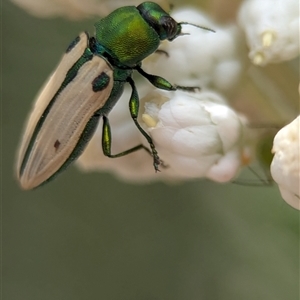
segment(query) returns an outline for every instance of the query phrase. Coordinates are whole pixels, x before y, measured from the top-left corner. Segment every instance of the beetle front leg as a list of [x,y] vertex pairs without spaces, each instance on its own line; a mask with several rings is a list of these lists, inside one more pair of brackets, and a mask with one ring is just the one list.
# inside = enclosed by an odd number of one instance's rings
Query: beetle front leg
[[[102,144],[103,154],[108,157],[111,158],[116,158],[124,156],[139,150],[142,149],[146,150],[150,155],[153,155],[151,151],[146,147],[142,144],[140,144],[125,151],[121,152],[117,154],[111,154],[111,147],[112,139],[111,130],[108,118],[107,117],[103,115],[103,120],[102,139]],[[158,171],[158,169],[155,170]]]
[[153,85],[158,88],[161,89],[170,91],[174,91],[178,89],[183,90],[189,92],[194,92],[201,89],[198,87],[189,87],[177,85],[173,85],[168,81],[162,77],[159,76],[146,73],[140,66],[137,66],[135,69]]
[[133,80],[130,76],[127,80],[131,86],[132,90],[132,92],[129,103],[129,108],[131,116],[135,124],[139,130],[143,135],[145,137],[149,144],[151,149],[151,153],[153,157],[153,166],[154,164],[155,171],[159,171],[159,166],[162,162],[159,157],[156,149],[152,139],[140,125],[137,120],[138,116],[139,106],[139,97]]

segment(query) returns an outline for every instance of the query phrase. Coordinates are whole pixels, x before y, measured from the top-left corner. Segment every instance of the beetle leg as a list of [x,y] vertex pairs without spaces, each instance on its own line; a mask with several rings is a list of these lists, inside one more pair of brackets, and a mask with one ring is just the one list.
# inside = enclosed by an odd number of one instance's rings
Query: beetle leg
[[151,153],[153,157],[153,166],[154,164],[155,171],[160,171],[159,170],[158,166],[162,163],[159,157],[156,149],[152,139],[140,125],[137,120],[139,108],[139,97],[133,80],[130,76],[127,80],[131,86],[132,90],[132,92],[129,103],[129,108],[131,116],[135,124],[139,130],[143,135],[145,137],[149,144],[151,149]]
[[177,90],[178,89],[183,90],[189,92],[195,92],[201,88],[197,87],[189,87],[177,85],[172,85],[170,82],[163,78],[159,76],[146,73],[140,66],[136,66],[135,69],[144,77],[149,80],[151,84],[160,89],[171,91]]
[[[112,139],[111,130],[108,118],[107,117],[103,115],[103,121],[102,142],[102,147],[104,155],[111,158],[115,158],[124,156],[139,150],[141,149],[145,149],[148,153],[154,157],[154,154],[152,150],[152,152],[146,147],[142,144],[138,145],[127,150],[119,153],[117,154],[111,154],[111,147]],[[156,171],[159,171],[158,167],[159,163],[155,163],[154,166]],[[155,150],[156,154],[156,160],[157,158],[160,163],[160,161],[157,155],[157,153]]]

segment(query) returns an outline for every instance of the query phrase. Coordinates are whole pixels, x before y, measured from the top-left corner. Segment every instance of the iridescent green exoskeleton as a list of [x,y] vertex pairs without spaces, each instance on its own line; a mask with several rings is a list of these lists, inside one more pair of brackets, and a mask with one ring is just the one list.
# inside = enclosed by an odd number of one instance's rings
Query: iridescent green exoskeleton
[[[70,45],[57,68],[38,97],[28,121],[20,147],[17,166],[17,173],[21,186],[25,189],[32,189],[50,180],[77,158],[82,152],[91,138],[99,122],[99,118],[103,117],[103,134],[102,141],[103,151],[106,156],[114,158],[128,154],[140,149],[144,149],[152,155],[154,167],[156,172],[161,162],[151,137],[146,133],[137,121],[139,106],[139,98],[132,74],[134,69],[150,81],[155,87],[170,91],[179,88],[190,90],[195,89],[173,85],[164,78],[146,73],[141,67],[142,61],[151,54],[157,50],[162,40],[173,40],[182,34],[182,24],[190,24],[186,22],[178,23],[156,3],[145,2],[137,6],[128,6],[119,8],[95,24],[96,32],[95,37],[90,37],[85,33],[80,34]],[[131,117],[139,130],[148,141],[150,149],[141,144],[117,154],[111,154],[111,143],[112,139],[108,115],[122,94],[126,82],[130,85],[132,89],[129,105]]]

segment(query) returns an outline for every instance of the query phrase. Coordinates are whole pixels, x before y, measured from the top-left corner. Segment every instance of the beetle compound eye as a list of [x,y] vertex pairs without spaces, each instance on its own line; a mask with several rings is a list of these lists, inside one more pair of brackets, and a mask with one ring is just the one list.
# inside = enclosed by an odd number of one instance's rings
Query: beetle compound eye
[[160,26],[163,30],[165,33],[165,38],[169,40],[173,40],[175,38],[180,34],[181,28],[174,19],[169,16],[162,16],[160,20]]

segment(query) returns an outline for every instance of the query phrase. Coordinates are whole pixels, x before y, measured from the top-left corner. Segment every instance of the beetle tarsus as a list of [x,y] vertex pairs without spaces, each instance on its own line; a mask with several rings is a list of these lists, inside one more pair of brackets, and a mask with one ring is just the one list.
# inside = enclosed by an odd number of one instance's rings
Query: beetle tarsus
[[150,145],[153,158],[153,164],[155,171],[156,172],[160,172],[159,167],[160,166],[162,162],[158,155],[158,154],[155,147],[153,143],[150,144]]
[[199,87],[189,87],[185,86],[175,85],[176,89],[181,90],[188,92],[192,92],[194,93],[199,91],[202,89]]

